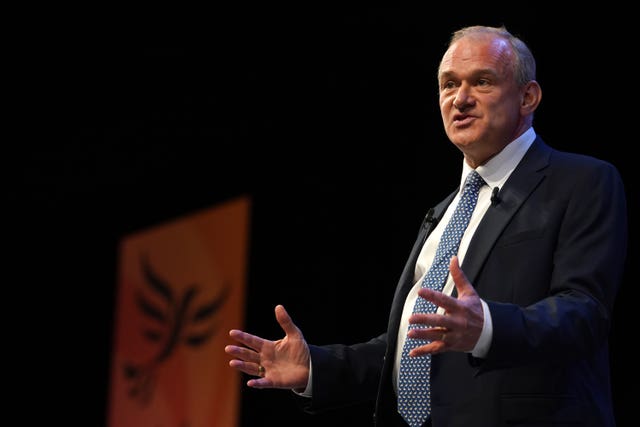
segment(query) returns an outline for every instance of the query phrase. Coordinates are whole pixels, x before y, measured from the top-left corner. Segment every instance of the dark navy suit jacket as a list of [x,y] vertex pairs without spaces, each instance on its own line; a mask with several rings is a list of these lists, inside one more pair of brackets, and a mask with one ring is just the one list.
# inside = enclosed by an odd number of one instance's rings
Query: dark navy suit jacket
[[[609,163],[587,156],[557,151],[548,146],[538,137],[500,191],[499,201],[491,206],[480,223],[467,251],[462,268],[480,296],[489,306],[493,323],[493,340],[486,358],[476,359],[465,353],[449,352],[432,356],[432,426],[437,427],[490,427],[524,425],[531,426],[582,426],[607,427],[615,425],[609,377],[609,334],[615,297],[623,277],[627,245],[627,211],[624,188],[618,171]],[[375,426],[397,425],[396,399],[391,378],[396,351],[398,327],[406,296],[412,286],[417,257],[432,225],[424,221],[395,291],[386,332],[368,342],[355,345],[310,346],[313,368],[313,398],[303,402],[306,411],[315,412],[365,402],[373,403]],[[434,218],[440,219],[456,192],[434,207]]]

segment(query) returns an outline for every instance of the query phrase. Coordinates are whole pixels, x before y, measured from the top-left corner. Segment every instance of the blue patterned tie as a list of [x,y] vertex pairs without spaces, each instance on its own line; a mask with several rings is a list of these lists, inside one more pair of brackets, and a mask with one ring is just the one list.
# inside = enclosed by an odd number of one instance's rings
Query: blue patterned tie
[[[431,397],[429,380],[431,364],[431,356],[409,357],[408,354],[411,349],[428,343],[428,340],[414,339],[407,337],[403,349],[400,368],[398,392],[398,410],[407,423],[412,427],[422,426],[431,414]],[[480,187],[485,183],[481,176],[474,169],[467,177],[461,198],[451,218],[444,231],[440,241],[431,267],[425,277],[421,286],[441,291],[449,272],[449,263],[451,258],[457,254],[459,244],[476,204]],[[437,308],[433,303],[422,298],[418,297],[412,313],[436,312]],[[410,324],[409,329],[424,327],[424,325]]]

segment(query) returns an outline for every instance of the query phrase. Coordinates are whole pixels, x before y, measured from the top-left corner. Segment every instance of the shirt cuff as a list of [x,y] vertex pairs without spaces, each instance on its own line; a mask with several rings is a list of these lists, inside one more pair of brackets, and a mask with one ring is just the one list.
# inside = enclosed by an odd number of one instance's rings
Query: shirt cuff
[[483,314],[484,320],[482,329],[481,334],[476,344],[470,353],[477,358],[484,358],[488,354],[491,344],[493,332],[492,324],[492,320],[488,305],[482,300],[480,300],[482,305],[483,310]]
[[291,390],[298,395],[309,398],[313,397],[312,396],[312,367],[311,358],[309,361],[309,375],[308,379],[307,386],[303,391],[298,391],[294,389]]

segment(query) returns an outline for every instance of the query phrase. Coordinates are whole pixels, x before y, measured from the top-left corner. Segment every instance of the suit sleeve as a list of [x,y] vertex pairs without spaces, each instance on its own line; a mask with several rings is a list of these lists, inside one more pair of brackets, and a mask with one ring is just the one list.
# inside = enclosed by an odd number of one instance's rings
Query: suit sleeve
[[386,348],[386,333],[367,342],[349,346],[340,344],[320,346],[310,345],[313,373],[312,398],[299,398],[304,410],[311,413],[316,413],[348,406],[372,403],[375,399]]

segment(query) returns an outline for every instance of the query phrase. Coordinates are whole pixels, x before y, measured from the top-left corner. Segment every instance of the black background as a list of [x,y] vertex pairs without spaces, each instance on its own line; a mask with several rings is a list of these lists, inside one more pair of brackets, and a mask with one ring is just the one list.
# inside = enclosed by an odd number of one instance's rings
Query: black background
[[[626,181],[631,222],[629,264],[637,257],[637,184],[631,180],[634,129],[633,93],[628,93],[631,40],[625,37],[624,12],[532,10],[520,9],[436,10],[428,8],[354,7],[209,7],[197,10],[84,9],[58,13],[33,37],[39,48],[26,51],[38,77],[27,100],[47,120],[33,119],[23,132],[24,140],[8,149],[6,163],[12,175],[10,198],[16,196],[18,220],[9,227],[19,238],[14,250],[25,263],[20,263],[21,289],[44,306],[38,312],[25,303],[22,319],[37,319],[38,334],[21,336],[36,345],[30,370],[36,379],[23,382],[27,395],[48,404],[47,417],[70,425],[105,426],[117,263],[117,243],[128,234],[240,196],[250,196],[252,203],[246,330],[274,339],[282,335],[272,313],[275,304],[284,303],[309,342],[317,344],[364,341],[384,330],[392,293],[425,212],[456,186],[463,157],[444,135],[437,103],[436,68],[452,30],[471,24],[504,25],[527,42],[538,59],[538,77],[544,95],[533,126],[548,144],[560,149],[589,154],[615,163]],[[370,407],[310,418],[299,410],[287,390],[251,390],[244,387],[241,425],[371,425]],[[621,331],[631,312],[631,281],[626,281],[618,297],[611,340],[613,388],[619,425],[625,426],[631,406],[629,367],[631,355]]]

